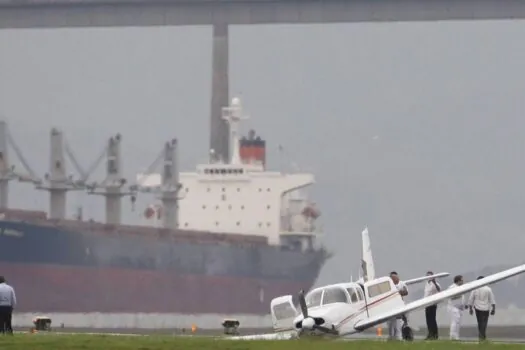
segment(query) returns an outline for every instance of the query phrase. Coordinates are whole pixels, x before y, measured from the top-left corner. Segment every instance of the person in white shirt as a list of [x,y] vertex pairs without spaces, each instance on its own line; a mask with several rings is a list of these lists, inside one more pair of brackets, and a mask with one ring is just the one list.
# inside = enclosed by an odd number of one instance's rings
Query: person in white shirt
[[[448,301],[447,310],[450,315],[451,319],[450,328],[450,336],[449,334],[451,340],[459,340],[459,336],[460,332],[461,322],[463,311],[465,308],[465,299],[463,293],[462,295],[451,298]],[[460,274],[454,277],[454,283],[447,289],[455,288],[463,284],[463,278]]]
[[[479,340],[483,341],[486,340],[486,330],[488,322],[490,311],[490,315],[495,315],[495,299],[492,290],[489,286],[484,286],[471,292],[468,300],[469,312],[472,316],[474,308],[475,312],[478,325]],[[477,280],[484,278],[484,276],[479,276]]]
[[[403,319],[406,316],[401,317],[393,318],[388,321],[389,335],[389,339],[394,340],[392,339],[403,340],[402,333],[402,328],[404,320]],[[404,282],[400,281],[397,272],[393,271],[390,275],[392,279],[394,284],[399,292],[402,298],[408,294],[408,290],[406,285]]]
[[5,334],[3,333],[13,334],[12,326],[11,324],[13,308],[16,306],[16,298],[14,290],[11,286],[7,284],[5,278],[2,276],[0,276],[0,333]]
[[[437,307],[437,303],[426,308],[425,309],[426,322],[428,331],[427,335],[426,340],[438,340],[438,327],[436,317]],[[428,297],[437,293],[441,292],[441,287],[439,283],[434,279],[430,279],[427,283],[424,290],[424,297]],[[433,275],[433,271],[428,271],[427,276]]]

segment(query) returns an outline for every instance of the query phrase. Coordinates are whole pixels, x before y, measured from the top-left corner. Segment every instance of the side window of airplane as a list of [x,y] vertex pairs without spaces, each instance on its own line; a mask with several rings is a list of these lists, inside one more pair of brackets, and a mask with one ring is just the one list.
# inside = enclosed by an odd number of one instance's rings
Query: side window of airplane
[[351,302],[354,303],[358,302],[358,295],[355,289],[356,288],[347,288],[347,290],[350,296]]
[[371,285],[367,288],[368,292],[368,297],[373,298],[380,295],[388,292],[391,290],[389,281],[385,281],[372,285]]
[[324,292],[322,304],[325,305],[335,303],[348,303],[347,297],[345,292],[344,289],[340,288],[327,288]]
[[305,299],[307,307],[316,307],[321,305],[321,299],[323,291],[324,290],[318,290],[310,293],[305,297]]

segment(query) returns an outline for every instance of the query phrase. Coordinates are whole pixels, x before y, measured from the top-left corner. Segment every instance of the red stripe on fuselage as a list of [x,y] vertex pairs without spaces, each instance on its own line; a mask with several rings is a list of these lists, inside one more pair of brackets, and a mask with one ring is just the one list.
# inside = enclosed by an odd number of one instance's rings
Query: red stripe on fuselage
[[386,301],[397,294],[398,294],[398,291],[394,291],[396,292],[391,293],[380,298],[369,304],[364,303],[366,304],[362,308],[344,318],[336,327],[337,329],[339,328],[353,318],[366,311],[371,308],[375,307],[381,303]]

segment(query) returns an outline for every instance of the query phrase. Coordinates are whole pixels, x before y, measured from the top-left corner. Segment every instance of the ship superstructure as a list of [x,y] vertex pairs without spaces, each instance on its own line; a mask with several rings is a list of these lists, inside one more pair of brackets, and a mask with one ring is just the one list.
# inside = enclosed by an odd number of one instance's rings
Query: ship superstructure
[[[316,238],[320,231],[316,226],[316,219],[320,214],[314,203],[309,202],[304,190],[315,182],[313,174],[304,173],[290,174],[266,170],[266,143],[250,129],[249,137],[240,138],[240,122],[248,118],[242,114],[242,106],[239,98],[233,98],[231,106],[223,108],[223,119],[229,124],[230,130],[231,159],[227,162],[214,159],[212,150],[209,164],[199,164],[194,172],[180,172],[180,182],[181,200],[179,201],[178,220],[180,229],[222,233],[226,232],[247,235],[259,235],[267,237],[269,244],[286,246],[291,249],[312,249]],[[149,174],[137,175],[137,182],[145,184],[141,188],[161,189],[164,174]],[[162,211],[162,215],[167,215],[162,205],[156,204],[154,208]],[[148,208],[147,215],[153,217],[152,208]]]

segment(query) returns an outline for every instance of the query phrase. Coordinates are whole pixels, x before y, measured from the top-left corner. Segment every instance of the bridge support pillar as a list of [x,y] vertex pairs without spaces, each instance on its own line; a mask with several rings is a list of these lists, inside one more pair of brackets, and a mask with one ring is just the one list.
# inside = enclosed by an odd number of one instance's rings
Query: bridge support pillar
[[222,118],[222,108],[229,105],[229,74],[228,76],[229,62],[228,24],[213,24],[212,73],[212,88],[210,134],[210,150],[214,149],[214,155],[210,155],[215,159],[221,159],[225,161],[229,161],[229,142],[228,125]]

